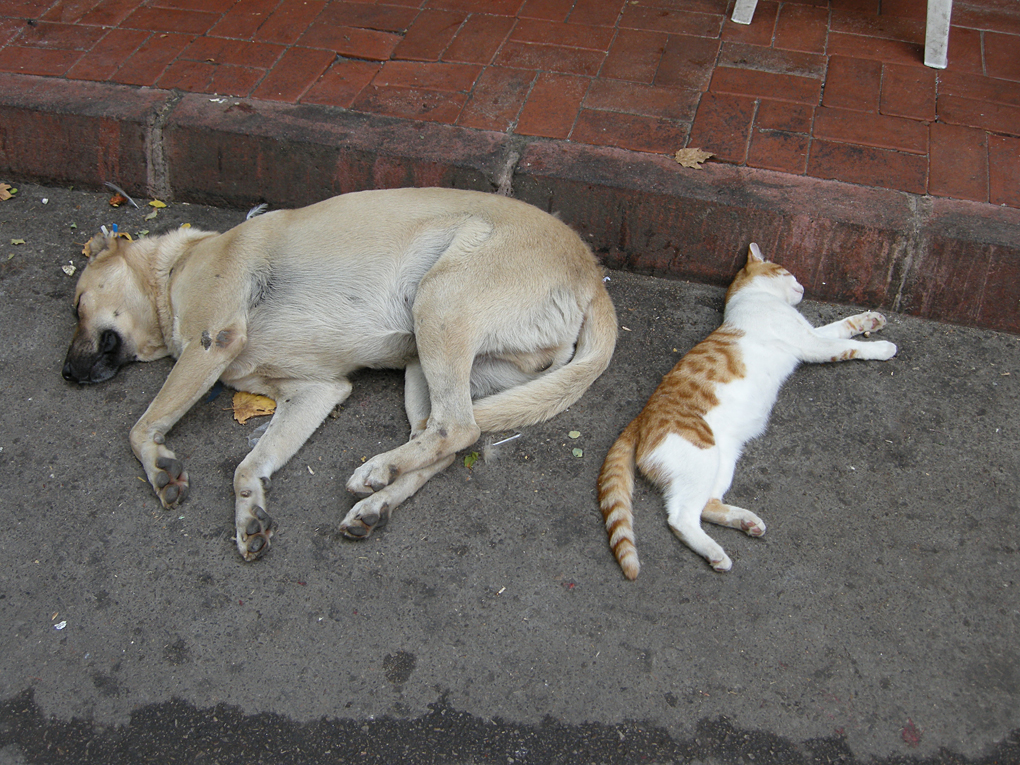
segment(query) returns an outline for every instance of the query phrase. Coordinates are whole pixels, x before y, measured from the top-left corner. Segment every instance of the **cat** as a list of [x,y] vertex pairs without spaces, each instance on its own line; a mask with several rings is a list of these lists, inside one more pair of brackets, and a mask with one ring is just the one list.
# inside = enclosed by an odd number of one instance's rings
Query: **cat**
[[763,433],[780,388],[801,362],[818,363],[859,359],[889,360],[898,350],[891,341],[862,342],[849,338],[885,327],[885,316],[869,311],[815,329],[795,308],[805,291],[789,271],[763,258],[758,244],[751,243],[746,263],[727,291],[722,325],[681,359],[665,377],[637,417],[627,427],[608,452],[598,479],[599,501],[612,549],[627,579],[636,579],[640,566],[634,542],[632,506],[635,462],[645,476],[664,491],[669,525],[680,539],[719,572],[731,570],[732,560],[701,527],[700,520],[743,530],[753,538],[763,535],[767,526],[756,514],[721,501],[732,483],[735,466],[745,443]]

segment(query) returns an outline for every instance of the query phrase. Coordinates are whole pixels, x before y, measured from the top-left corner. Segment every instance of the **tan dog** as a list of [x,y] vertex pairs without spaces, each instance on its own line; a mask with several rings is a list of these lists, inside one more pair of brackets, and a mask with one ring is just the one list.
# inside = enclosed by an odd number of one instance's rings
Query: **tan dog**
[[80,277],[74,302],[79,321],[62,373],[66,379],[84,384],[108,380],[126,362],[172,356],[178,358],[164,385],[130,433],[130,443],[165,508],[181,503],[188,489],[187,473],[164,442],[166,433],[218,379],[235,388],[273,397],[278,407],[264,436],[235,470],[236,543],[244,559],[253,560],[267,551],[274,523],[265,510],[265,489],[271,475],[291,458],[332,409],[352,392],[347,376],[359,368],[405,368],[405,407],[411,426],[410,442],[361,464],[347,483],[348,490],[366,496],[344,518],[340,529],[350,537],[366,537],[400,503],[453,461],[456,452],[474,443],[482,431],[515,428],[544,421],[575,402],[608,365],[616,342],[616,317],[597,262],[580,238],[558,219],[520,201],[485,193],[442,189],[405,189],[345,194],[302,209],[272,212],[249,220],[223,234],[185,229],[135,242],[99,234],[88,243],[93,258]]

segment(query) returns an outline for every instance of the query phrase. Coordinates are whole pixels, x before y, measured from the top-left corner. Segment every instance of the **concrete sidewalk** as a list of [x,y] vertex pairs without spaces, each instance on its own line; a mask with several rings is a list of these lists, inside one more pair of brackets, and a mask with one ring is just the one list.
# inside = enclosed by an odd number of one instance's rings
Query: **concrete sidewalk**
[[[174,204],[145,221],[152,209],[109,208],[108,195],[25,185],[0,208],[0,507],[7,528],[0,540],[0,764],[13,763],[759,763],[1020,763],[1020,561],[1017,528],[1020,337],[893,315],[882,336],[899,344],[893,361],[805,367],[786,385],[766,435],[747,449],[730,497],[760,514],[770,526],[762,540],[712,528],[735,562],[731,574],[716,574],[669,533],[658,495],[643,482],[635,495],[641,578],[627,583],[609,552],[594,496],[596,474],[606,450],[677,357],[719,324],[721,289],[613,270],[609,284],[623,329],[612,366],[579,403],[547,424],[526,429],[495,461],[457,462],[400,509],[387,529],[364,542],[344,541],[335,529],[352,502],[342,485],[359,461],[406,438],[399,374],[359,374],[352,397],[274,479],[271,511],[281,530],[265,560],[244,565],[232,544],[231,476],[257,423],[235,424],[225,396],[198,404],[168,436],[192,476],[192,494],[178,513],[161,510],[127,444],[127,431],[160,386],[170,363],[136,364],[102,387],[69,387],[59,374],[74,322],[70,307],[74,283],[61,266],[84,267],[80,246],[104,223],[135,234],[183,224],[223,229],[244,219],[241,209]],[[599,187],[578,181],[586,194],[546,194],[546,205],[570,218]],[[522,159],[516,187],[529,199],[548,188],[537,163]],[[817,324],[847,314],[849,307],[809,302],[803,310]],[[714,251],[738,259],[737,233],[723,232]],[[223,155],[223,161],[243,166],[250,155]]]

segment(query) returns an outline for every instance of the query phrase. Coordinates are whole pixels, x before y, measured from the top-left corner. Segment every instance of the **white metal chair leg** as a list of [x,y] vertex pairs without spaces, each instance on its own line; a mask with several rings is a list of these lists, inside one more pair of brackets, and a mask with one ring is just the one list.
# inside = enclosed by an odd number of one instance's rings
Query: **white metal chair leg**
[[751,23],[756,6],[757,0],[737,0],[731,17],[733,22],[746,25]]
[[926,66],[939,69],[945,69],[947,65],[948,42],[952,4],[952,0],[928,0],[927,7],[927,17],[924,62]]

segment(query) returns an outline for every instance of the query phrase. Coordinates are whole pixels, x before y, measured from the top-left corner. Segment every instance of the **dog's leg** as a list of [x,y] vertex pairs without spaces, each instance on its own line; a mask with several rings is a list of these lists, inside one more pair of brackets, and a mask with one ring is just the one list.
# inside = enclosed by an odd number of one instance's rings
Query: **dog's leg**
[[424,468],[404,473],[390,484],[355,504],[341,523],[341,531],[350,538],[359,539],[365,538],[376,528],[380,528],[386,524],[393,509],[413,494],[432,477],[448,467],[454,460],[456,455],[451,455]]
[[414,360],[407,364],[405,371],[405,409],[411,428],[410,439],[414,439],[426,429],[431,408],[428,385],[419,361]]
[[279,386],[276,411],[266,431],[246,458],[238,466],[234,474],[236,541],[239,552],[248,561],[258,558],[268,550],[274,523],[265,509],[270,477],[294,455],[335,406],[347,398],[353,388],[347,380],[338,383],[304,382],[290,381]]
[[[403,474],[427,468],[477,441],[481,431],[474,421],[470,391],[470,376],[474,353],[465,333],[451,332],[445,336],[435,328],[422,332],[422,325],[431,322],[419,321],[419,356],[422,372],[427,383],[431,408],[426,427],[408,442],[397,448],[371,458],[354,472],[346,486],[351,492],[364,495],[379,491],[392,483]],[[470,321],[462,317],[448,317],[436,317],[433,321],[440,326],[453,327],[470,326]]]
[[133,450],[164,507],[170,509],[184,500],[188,489],[188,476],[173,452],[164,445],[166,433],[212,386],[245,345],[246,337],[241,329],[230,328],[217,333],[215,342],[207,334],[203,337],[209,342],[195,343],[184,349],[159,392],[130,432],[129,438]]
[[[403,474],[392,483],[357,503],[348,513],[341,524],[341,530],[348,538],[365,539],[374,529],[385,525],[392,510],[400,503],[416,492],[429,479],[452,463],[454,456],[450,456],[424,468]],[[431,410],[428,385],[419,360],[412,360],[405,369],[405,410],[411,426],[410,440],[414,440],[426,430]]]

